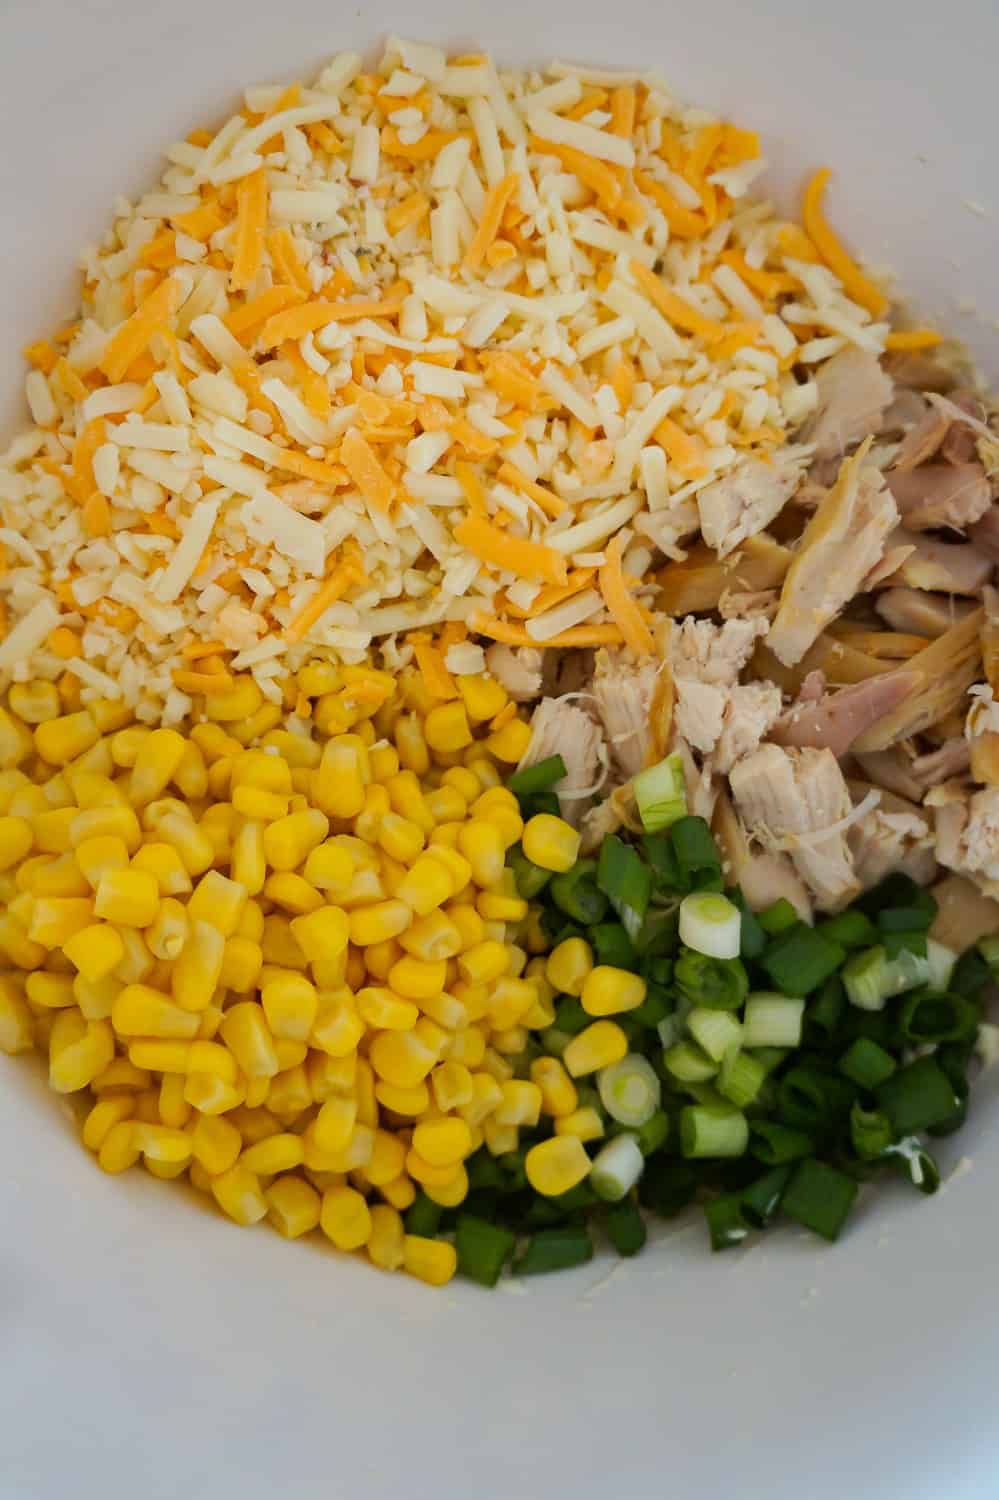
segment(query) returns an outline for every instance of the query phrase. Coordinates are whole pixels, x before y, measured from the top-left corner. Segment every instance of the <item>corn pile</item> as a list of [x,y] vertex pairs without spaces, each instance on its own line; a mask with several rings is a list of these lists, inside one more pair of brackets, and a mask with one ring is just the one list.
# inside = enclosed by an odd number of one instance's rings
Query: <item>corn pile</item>
[[[82,1139],[105,1172],[119,1173],[138,1162],[158,1178],[187,1177],[239,1225],[266,1219],[289,1239],[319,1227],[340,1250],[364,1251],[374,1264],[442,1284],[455,1272],[455,1250],[448,1243],[405,1234],[402,1216],[420,1186],[437,1203],[453,1207],[468,1192],[464,1160],[483,1143],[495,1154],[516,1149],[519,1127],[573,1112],[576,1092],[559,1062],[537,1058],[532,1078],[513,1076],[531,1031],[552,1025],[553,1009],[541,938],[505,864],[506,851],[521,838],[532,860],[553,870],[572,866],[579,837],[558,818],[540,815],[525,825],[500,775],[523,755],[530,733],[501,687],[487,676],[459,678],[460,694],[446,703],[430,698],[420,675],[317,663],[302,668],[284,696],[298,705],[295,717],[264,701],[252,678],[206,700],[205,719],[186,732],[135,724],[122,704],[102,699],[71,713],[48,681],[11,686],[0,722],[0,1048],[47,1051],[51,1088],[89,1100]],[[554,958],[558,982],[575,987],[587,965],[571,952]]]

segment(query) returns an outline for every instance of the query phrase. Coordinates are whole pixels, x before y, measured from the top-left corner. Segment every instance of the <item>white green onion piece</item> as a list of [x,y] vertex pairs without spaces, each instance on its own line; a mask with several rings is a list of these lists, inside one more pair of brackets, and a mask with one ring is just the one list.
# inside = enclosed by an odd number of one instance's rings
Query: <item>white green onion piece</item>
[[801,999],[788,997],[774,992],[756,992],[747,998],[744,1014],[743,1031],[743,1046],[747,1048],[768,1047],[792,1048],[800,1045],[805,1001]]
[[930,977],[930,962],[928,957],[922,957],[903,948],[894,959],[889,960],[883,946],[878,946],[852,956],[844,966],[842,976],[847,995],[851,1003],[859,1008],[875,1012],[883,1009],[888,999],[927,983]]
[[716,1063],[720,1063],[730,1049],[739,1047],[743,1042],[743,1025],[731,1012],[715,1010],[705,1007],[694,1007],[687,1016],[687,1026],[690,1033],[706,1054]]
[[931,938],[927,942],[927,961],[929,965],[928,983],[934,992],[945,993],[949,984],[958,956],[952,949]]
[[645,1057],[637,1054],[630,1054],[601,1070],[596,1078],[602,1106],[616,1122],[636,1129],[646,1123],[659,1107],[661,1099],[661,1085],[659,1077]]
[[690,1041],[681,1041],[664,1051],[663,1062],[666,1069],[675,1079],[684,1084],[693,1084],[705,1082],[715,1076],[718,1066],[701,1047]]
[[623,1199],[641,1176],[644,1166],[644,1157],[634,1137],[623,1133],[611,1140],[598,1154],[592,1164],[589,1175],[590,1185],[597,1196],[606,1201],[617,1202]]
[[636,801],[645,831],[649,833],[660,832],[687,814],[686,787],[682,758],[676,751],[659,763],[639,773],[634,779],[633,785]]
[[686,946],[701,954],[712,958],[728,960],[739,957],[741,934],[741,915],[737,907],[723,895],[710,892],[698,892],[685,897],[679,907],[679,938]]

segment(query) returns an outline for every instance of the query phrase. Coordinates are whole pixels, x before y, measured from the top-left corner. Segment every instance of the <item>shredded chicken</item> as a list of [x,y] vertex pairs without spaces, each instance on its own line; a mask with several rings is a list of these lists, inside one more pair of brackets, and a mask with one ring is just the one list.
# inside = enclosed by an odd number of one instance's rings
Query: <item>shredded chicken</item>
[[756,749],[778,719],[782,706],[782,696],[779,688],[774,683],[749,683],[736,686],[730,690],[723,720],[722,728],[713,752],[713,770],[721,774],[728,774],[738,761]]
[[753,847],[728,795],[723,791],[718,796],[714,811],[712,830],[721,850],[727,879],[739,885],[747,902],[754,911],[764,910],[782,897],[789,901],[804,921],[812,922],[812,902],[806,886],[797,873],[788,854]]
[[892,543],[904,545],[906,553],[900,565],[890,576],[891,583],[924,590],[976,596],[990,580],[994,569],[994,561],[972,544],[945,542],[922,533],[899,529],[891,539]]
[[768,638],[768,646],[786,666],[799,661],[826,625],[839,614],[883,554],[885,539],[898,520],[897,509],[879,471],[865,464],[867,444],[842,465],[837,482],[807,525],[784,583],[780,606]]
[[919,685],[920,677],[900,671],[870,678],[865,681],[825,694],[818,701],[794,706],[777,722],[769,737],[782,746],[825,748],[838,757],[843,756],[855,741]]
[[647,764],[653,735],[652,712],[662,664],[651,657],[637,664],[621,654],[600,650],[597,655],[591,690],[606,737],[612,766],[620,779],[632,778]]
[[967,691],[976,680],[981,666],[981,629],[986,614],[979,608],[910,658],[906,664],[889,675],[897,681],[916,675],[918,685],[908,687],[897,707],[884,713],[871,728],[857,738],[856,747],[862,751],[883,749],[898,741],[923,732],[963,706]]
[[766,848],[786,850],[821,910],[838,910],[860,891],[843,825],[852,807],[848,790],[835,756],[829,750],[787,750],[768,743],[735,765],[729,778],[736,807],[750,836]]
[[981,893],[976,885],[960,875],[950,874],[938,881],[932,888],[932,894],[937,903],[937,912],[930,930],[930,936],[955,952],[961,952],[985,938],[999,932],[999,904]]
[[816,461],[839,459],[855,444],[880,427],[883,415],[892,399],[894,388],[892,380],[884,371],[875,355],[856,347],[850,347],[833,356],[817,370],[818,404],[817,411],[800,434],[800,441],[814,445]]
[[909,471],[926,462],[937,454],[950,429],[951,423],[948,415],[918,398],[912,398],[917,400],[922,411],[919,419],[902,440],[892,466],[894,471]]
[[775,460],[769,464],[750,458],[736,469],[699,491],[697,499],[701,531],[705,541],[715,550],[719,558],[724,558],[748,538],[762,532],[779,513],[792,495],[801,477],[801,464]]
[[967,600],[905,587],[896,587],[879,594],[875,602],[875,610],[894,631],[922,635],[933,640],[974,611],[974,604]]
[[658,607],[674,617],[715,610],[723,596],[733,590],[751,592],[777,587],[783,582],[794,555],[766,532],[751,539],[724,560],[719,560],[711,549],[702,543],[692,546],[683,560],[670,563],[661,573]]
[[944,528],[964,529],[976,522],[989,510],[992,502],[991,488],[984,469],[978,462],[954,465],[945,463],[924,465],[910,471],[891,470],[885,477],[907,529],[914,531]]
[[537,698],[542,688],[543,651],[528,647],[513,648],[508,645],[496,643],[486,650],[486,663],[490,672],[516,702],[527,702]]
[[991,787],[969,794],[955,782],[949,782],[930,790],[923,805],[933,808],[935,815],[936,851],[939,862],[950,869],[971,879],[982,893],[991,898],[999,897],[999,787]]
[[687,616],[673,633],[670,647],[674,677],[692,679],[718,686],[733,686],[753,653],[757,640],[767,633],[766,622],[757,617],[746,620],[730,620],[718,627],[710,621]]
[[919,789],[925,791],[948,780],[965,775],[970,768],[971,752],[968,738],[962,737],[947,740],[935,751],[916,757],[911,764],[911,774]]
[[600,788],[603,744],[600,730],[591,717],[574,703],[560,699],[544,698],[538,703],[531,720],[531,741],[518,769],[533,765],[556,754],[561,755],[566,767],[566,776],[552,788],[558,796],[563,817],[575,826],[579,825],[588,800]]
[[870,782],[878,787],[914,802],[921,802],[925,788],[913,773],[911,756],[902,745],[895,745],[885,750],[866,753],[853,752],[853,759]]
[[[870,889],[892,872],[899,871],[922,885],[930,884],[937,874],[931,823],[916,803],[881,790],[877,806],[871,807],[849,829],[848,840],[853,856],[856,875],[864,889]],[[855,805],[860,805],[872,790],[870,783],[851,781],[848,786]]]

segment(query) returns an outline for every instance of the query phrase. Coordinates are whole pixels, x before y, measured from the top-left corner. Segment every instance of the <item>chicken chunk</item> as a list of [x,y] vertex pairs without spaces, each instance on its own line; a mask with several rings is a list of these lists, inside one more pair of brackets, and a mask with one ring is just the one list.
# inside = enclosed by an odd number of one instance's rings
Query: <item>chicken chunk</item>
[[490,646],[485,653],[488,669],[516,702],[526,702],[538,697],[542,689],[542,673],[544,654],[541,650],[529,647],[514,648],[505,644],[497,643]]
[[947,463],[925,464],[911,471],[889,470],[886,479],[905,525],[911,531],[931,530],[947,527],[963,530],[981,519],[991,507],[992,495],[989,481],[981,464],[973,462],[955,465]]
[[[899,871],[923,886],[931,883],[938,871],[933,849],[933,833],[930,821],[917,804],[879,789],[879,801],[849,828],[848,840],[853,856],[856,875],[864,889],[870,889],[891,873]],[[851,781],[848,786],[855,805],[862,804],[874,789],[869,783]]]
[[937,638],[974,610],[972,601],[905,587],[896,587],[879,594],[875,602],[875,610],[893,630],[904,633],[923,635],[930,639]]
[[928,935],[956,952],[962,952],[984,938],[999,933],[999,904],[983,895],[971,881],[959,875],[951,874],[945,876],[932,887],[932,894],[937,903],[937,912]]
[[802,749],[787,750],[767,743],[735,765],[729,778],[735,805],[751,839],[756,839],[765,849],[788,851],[796,870],[814,895],[819,910],[839,910],[860,891],[842,822],[851,810],[850,796],[838,762],[830,750]]
[[901,564],[890,577],[890,583],[925,590],[976,596],[991,578],[996,563],[971,543],[947,543],[920,533],[899,529],[890,541],[907,549]]
[[748,904],[755,911],[764,910],[781,898],[788,900],[803,920],[812,922],[812,904],[807,888],[796,872],[789,856],[785,853],[752,847],[750,840],[726,793],[720,792],[716,802],[712,823],[712,831],[722,853],[726,880],[739,885]]
[[719,627],[712,622],[687,616],[673,632],[671,646],[672,665],[675,678],[693,679],[721,687],[734,685],[753,654],[757,640],[768,632],[766,621],[759,616],[748,619],[729,620]]
[[948,415],[929,403],[919,403],[924,407],[921,416],[905,435],[896,454],[891,468],[895,471],[909,471],[926,462],[938,453],[951,427],[951,421]]
[[652,718],[661,677],[666,670],[663,663],[650,659],[635,663],[619,654],[602,650],[597,653],[595,673],[591,689],[607,741],[612,767],[621,779],[631,778],[641,770],[650,757],[650,749],[662,739],[663,746],[668,727],[658,726],[655,736]]
[[799,465],[787,462],[764,463],[756,459],[749,459],[734,470],[702,489],[697,496],[701,532],[705,541],[723,559],[747,539],[764,530],[789,500],[800,480],[801,470]]
[[967,738],[961,737],[947,740],[935,751],[916,757],[911,764],[911,774],[917,785],[924,791],[945,781],[966,775],[970,768],[971,760],[971,749]]
[[900,672],[872,677],[862,682],[825,694],[817,701],[792,707],[776,724],[770,734],[772,741],[783,746],[826,748],[838,757],[844,755],[853,743],[885,714],[897,707],[907,694],[919,685],[919,677]]
[[978,551],[985,554],[994,562],[999,562],[999,504],[993,503],[980,519],[968,528],[968,537]]
[[884,414],[892,399],[894,388],[892,380],[882,369],[875,354],[856,347],[849,347],[836,354],[817,370],[818,408],[800,434],[800,441],[814,445],[816,461],[841,458],[855,443],[879,429]]
[[999,787],[989,787],[969,795],[954,783],[947,783],[928,792],[924,806],[933,808],[935,819],[937,857],[941,864],[971,879],[983,894],[994,899],[999,897]]
[[886,750],[866,753],[854,753],[853,758],[868,780],[877,787],[914,802],[921,802],[925,788],[913,773],[911,756],[902,745],[895,745]]
[[782,694],[777,684],[761,682],[743,684],[730,689],[721,731],[713,752],[713,770],[727,776],[738,761],[756,749],[778,719],[782,708]]
[[575,826],[579,825],[588,801],[600,787],[603,756],[603,739],[599,728],[588,714],[574,703],[546,697],[536,707],[531,722],[532,738],[518,769],[522,769],[557,754],[561,755],[566,767],[566,776],[552,788],[558,797],[563,817]]
[[825,627],[857,592],[866,576],[882,557],[886,537],[899,520],[896,506],[879,470],[865,464],[867,445],[843,464],[837,481],[810,521],[801,539],[783,585],[780,605],[768,638],[768,646],[786,666],[800,660]]

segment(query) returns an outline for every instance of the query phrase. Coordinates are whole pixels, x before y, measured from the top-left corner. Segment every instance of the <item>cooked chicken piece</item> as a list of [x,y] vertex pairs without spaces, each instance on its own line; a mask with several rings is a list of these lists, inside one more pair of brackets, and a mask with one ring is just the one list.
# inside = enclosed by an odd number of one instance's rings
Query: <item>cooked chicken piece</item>
[[804,921],[812,922],[812,905],[808,890],[796,872],[788,854],[753,848],[727,794],[723,790],[717,798],[711,829],[721,850],[726,880],[739,885],[748,904],[755,911],[764,910],[782,897],[789,901]]
[[973,611],[974,605],[969,601],[945,595],[937,595],[914,589],[899,587],[882,592],[875,601],[875,610],[895,631],[922,635],[932,639],[938,637]]
[[962,952],[985,938],[999,932],[999,904],[983,895],[971,881],[959,875],[953,874],[944,877],[933,886],[931,892],[937,903],[938,909],[928,935],[955,952]]
[[583,814],[581,826],[581,854],[589,855],[597,851],[607,835],[625,827],[635,833],[642,832],[642,825],[635,803],[633,785],[630,781],[620,786]]
[[485,655],[489,671],[517,702],[526,702],[538,697],[542,689],[542,673],[544,654],[541,650],[529,647],[514,648],[506,644],[496,643],[487,648]]
[[729,690],[722,726],[713,754],[713,768],[716,773],[727,774],[740,759],[756,750],[781,713],[782,695],[775,683],[749,683],[735,686]]
[[980,519],[968,528],[967,534],[971,543],[994,562],[999,562],[999,504],[993,503]]
[[542,672],[542,685],[545,696],[561,697],[588,689],[595,670],[595,652],[588,648],[545,651]]
[[829,749],[837,758],[844,755],[858,738],[918,686],[920,679],[917,675],[891,672],[824,695],[817,703],[793,706],[774,726],[769,738],[779,745]]
[[928,403],[919,392],[903,388],[896,388],[893,399],[883,416],[878,435],[881,439],[894,436],[901,441],[905,440],[911,430],[921,422],[928,410]]
[[[605,733],[612,766],[619,779],[632,778],[650,761],[658,758],[660,748],[664,747],[670,724],[659,722],[668,715],[672,700],[668,695],[671,681],[668,669],[664,664],[651,658],[635,663],[618,652],[602,650],[597,652],[595,674],[590,688]],[[658,721],[653,725],[654,713]]]
[[764,530],[784,506],[796,488],[801,476],[801,468],[795,464],[748,459],[736,469],[708,485],[697,494],[700,528],[705,541],[722,558],[728,556],[740,543]]
[[916,757],[911,764],[911,776],[922,792],[953,778],[964,776],[969,769],[971,756],[969,741],[963,737],[948,740],[935,751]]
[[977,679],[981,663],[981,630],[985,611],[979,608],[888,675],[896,680],[916,674],[918,685],[908,690],[896,708],[887,712],[868,730],[855,741],[859,751],[879,750],[921,732],[962,707],[968,689]]
[[680,555],[676,551],[686,538],[691,537],[698,531],[700,523],[696,499],[692,496],[687,496],[679,500],[673,501],[663,508],[652,512],[643,512],[636,516],[633,523],[638,532],[652,542],[667,556]]
[[892,471],[909,471],[926,462],[938,452],[951,427],[951,422],[948,415],[928,403],[920,402],[923,408],[922,414],[917,422],[905,435],[892,465]]
[[767,633],[766,622],[758,617],[746,620],[729,620],[719,627],[709,621],[688,616],[673,630],[671,645],[672,667],[676,678],[689,678],[719,686],[734,686],[753,653],[757,640]]
[[853,752],[853,758],[868,780],[878,787],[914,802],[920,802],[925,789],[912,772],[912,759],[903,746],[895,745],[886,750],[866,753]]
[[[967,414],[971,421],[963,423],[954,419],[941,446],[941,455],[948,463],[961,464],[973,461],[977,458],[977,433],[972,423],[982,421],[984,415],[982,405],[970,391],[954,392],[951,398],[953,404]],[[946,415],[937,404],[937,410]]]
[[969,795],[955,783],[946,783],[928,792],[924,806],[933,808],[936,820],[937,856],[939,862],[958,873],[969,877],[984,895],[995,898],[999,895],[999,787],[989,787]]
[[838,615],[882,556],[886,536],[898,522],[898,511],[879,471],[864,464],[869,442],[842,466],[836,483],[810,521],[800,541],[783,586],[779,609],[768,638],[768,646],[786,666],[799,662],[827,624]]
[[918,532],[909,532],[900,528],[891,539],[892,543],[908,549],[903,561],[891,576],[890,583],[930,591],[937,591],[977,596],[991,577],[995,563],[970,543],[948,543]]
[[837,910],[849,902],[860,890],[842,823],[852,809],[849,793],[836,757],[829,750],[801,749],[786,750],[767,743],[733,767],[730,783],[736,807],[750,836],[769,849],[786,849],[821,910]]
[[775,617],[779,604],[779,594],[777,590],[761,590],[753,592],[744,592],[734,591],[723,594],[718,602],[717,611],[723,619],[742,619],[758,617],[769,623]]
[[809,675],[817,671],[833,686],[845,686],[881,675],[890,668],[890,663],[873,658],[825,631],[796,665],[787,668],[769,649],[765,641],[758,644],[749,667],[749,674],[753,679],[777,682],[785,695],[792,698],[797,696]]
[[719,790],[719,783],[714,780],[710,761],[706,761],[703,767],[699,768],[689,746],[679,733],[674,733],[670,749],[680,755],[684,770],[688,814],[711,821]]
[[992,503],[991,488],[983,467],[977,463],[956,464],[927,464],[907,472],[891,469],[885,477],[905,525],[910,531],[931,530],[947,527],[962,530],[979,520],[989,509]]
[[894,388],[892,380],[882,369],[876,355],[856,347],[849,347],[836,354],[817,369],[818,408],[799,435],[799,441],[814,444],[816,461],[841,457],[857,442],[879,429],[884,413],[892,399]]
[[921,392],[946,392],[953,389],[957,381],[956,373],[947,365],[927,354],[916,351],[889,353],[884,360],[884,368],[896,386]]
[[703,755],[710,754],[721,735],[726,703],[727,691],[713,684],[690,678],[676,678],[676,700],[674,718],[677,731],[691,747]]
[[[915,550],[911,543],[896,543],[888,547],[879,561],[864,578],[862,585],[863,591],[870,592],[889,582]],[[896,538],[904,533],[899,531],[894,534]]]
[[667,614],[677,617],[692,613],[705,613],[716,609],[722,596],[732,590],[750,592],[777,587],[782,583],[794,556],[765,533],[748,541],[724,560],[719,560],[712,549],[701,542],[689,548],[685,560],[668,564],[659,575],[661,589],[656,606]]
[[573,703],[545,697],[537,706],[531,720],[532,738],[518,769],[522,769],[557,754],[561,755],[566,767],[566,776],[552,787],[559,799],[563,817],[575,826],[579,825],[588,800],[598,790],[601,780],[603,741],[600,730],[589,715]]
[[[961,770],[970,769],[971,778],[980,784],[992,786],[999,785],[999,704],[995,700],[993,687],[987,683],[974,686],[969,693],[972,701],[967,713],[963,735],[953,743],[964,747],[968,759]],[[960,774],[960,770],[950,774]]]
[[930,822],[917,804],[860,781],[851,781],[848,786],[855,805],[859,805],[874,790],[878,790],[879,800],[876,806],[869,808],[848,832],[848,841],[853,855],[856,874],[864,889],[870,889],[892,872],[902,872],[921,885],[928,885],[936,876],[937,864],[933,851],[933,835]]

